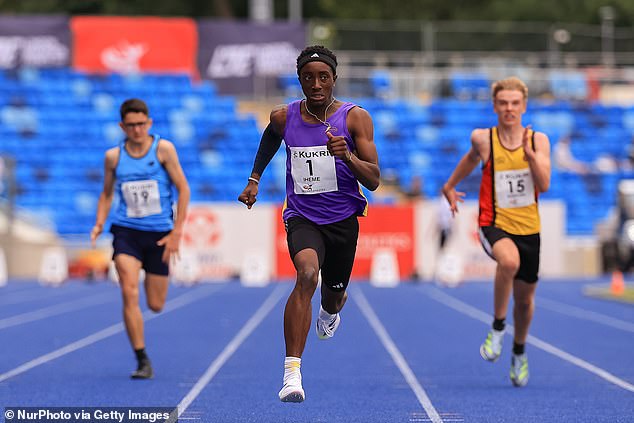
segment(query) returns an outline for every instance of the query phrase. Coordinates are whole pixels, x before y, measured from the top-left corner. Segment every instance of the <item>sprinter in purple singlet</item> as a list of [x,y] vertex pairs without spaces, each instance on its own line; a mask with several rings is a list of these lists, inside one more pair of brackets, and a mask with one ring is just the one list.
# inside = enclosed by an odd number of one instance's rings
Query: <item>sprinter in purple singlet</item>
[[362,192],[359,183],[372,191],[378,187],[380,175],[377,152],[373,140],[373,124],[369,113],[355,104],[338,100],[332,95],[336,79],[337,58],[331,51],[322,46],[310,46],[303,50],[297,58],[297,72],[305,99],[275,107],[270,114],[270,123],[264,131],[248,183],[238,199],[250,209],[256,201],[259,179],[284,139],[286,147],[286,199],[283,212],[289,252],[297,272],[296,284],[287,302],[284,317],[284,331],[286,346],[283,386],[279,393],[280,400],[286,402],[300,402],[305,399],[300,368],[302,355],[311,323],[312,312],[311,299],[316,289],[320,270],[322,275],[321,306],[316,321],[316,334],[321,339],[330,339],[340,324],[340,312],[347,299],[346,292],[355,256],[359,227],[357,218],[367,214],[367,201]]

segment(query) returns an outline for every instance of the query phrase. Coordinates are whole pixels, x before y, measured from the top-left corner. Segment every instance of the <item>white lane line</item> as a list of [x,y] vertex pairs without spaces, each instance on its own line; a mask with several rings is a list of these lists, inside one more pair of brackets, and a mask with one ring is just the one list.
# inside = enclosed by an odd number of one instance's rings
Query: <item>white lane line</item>
[[[634,324],[630,322],[622,320],[600,313],[570,305],[556,300],[545,298],[539,295],[535,299],[535,306],[562,314],[601,324],[625,331],[634,333]],[[489,288],[487,292],[492,292]]]
[[24,292],[31,289],[38,288],[42,288],[40,284],[29,282],[15,282],[9,281],[9,284],[4,286],[0,287],[3,293],[12,294],[20,292]]
[[[634,385],[582,359],[564,351],[536,337],[529,335],[526,342],[536,347],[600,377],[609,382],[626,390],[634,393]],[[433,299],[459,312],[482,322],[489,326],[491,322],[490,315],[463,302],[435,288],[429,289],[420,291]],[[507,324],[507,333],[512,334],[514,329],[512,325]]]
[[538,296],[535,302],[536,306],[543,308],[562,314],[581,319],[590,321],[612,327],[618,329],[634,333],[634,324],[632,323],[608,316],[600,313],[566,304],[558,301]]
[[88,307],[93,305],[102,304],[114,300],[114,297],[105,293],[95,295],[80,299],[57,304],[32,311],[23,313],[6,318],[0,319],[0,329],[16,326],[27,323],[58,315]]
[[352,297],[373,329],[386,350],[390,355],[422,406],[430,420],[435,423],[443,423],[442,419],[433,405],[425,391],[418,381],[415,375],[400,351],[391,338],[387,331],[378,318],[364,295],[360,289],[355,289]]
[[[110,326],[72,343],[46,354],[42,355],[0,375],[0,383],[34,368],[92,344],[124,331],[124,327],[123,323],[118,323]],[[167,302],[165,307],[162,313],[156,314],[150,311],[146,311],[143,315],[145,322],[161,316],[205,297],[219,290],[220,286],[214,286],[213,288],[201,293],[201,289],[197,289],[184,294]]]
[[8,284],[2,287],[2,289],[7,290],[11,292],[24,292],[28,290],[37,290],[41,289],[44,285],[35,279],[22,280],[20,279],[14,280],[9,277]]
[[[16,293],[7,293],[7,295],[0,298],[0,304],[5,305],[12,305],[43,299],[44,297],[48,298],[64,294],[68,294],[69,292],[63,289],[57,289],[41,287],[40,289],[36,290],[20,291]],[[71,293],[77,292],[76,290]]]
[[186,395],[180,402],[177,407],[178,411],[178,418],[181,419],[181,416],[209,383],[223,366],[240,346],[265,318],[279,301],[287,290],[286,284],[280,284],[276,288],[228,344],[209,366],[205,372]]

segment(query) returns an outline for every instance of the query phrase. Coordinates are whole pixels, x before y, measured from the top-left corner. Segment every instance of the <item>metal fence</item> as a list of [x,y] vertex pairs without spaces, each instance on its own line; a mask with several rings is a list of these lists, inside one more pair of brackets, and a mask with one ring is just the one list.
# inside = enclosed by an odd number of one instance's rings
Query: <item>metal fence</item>
[[[601,25],[592,25],[569,23],[554,24],[541,22],[477,21],[426,22],[418,21],[310,20],[307,27],[309,44],[323,44],[336,52],[339,61],[337,91],[341,97],[361,97],[377,95],[376,72],[384,72],[390,86],[382,94],[408,100],[454,96],[451,85],[456,74],[462,74],[463,78],[480,78],[489,82],[515,74],[527,82],[532,95],[575,100],[600,100],[603,93],[634,105],[634,28],[613,26],[611,20],[605,19]],[[292,69],[285,81],[256,76],[253,98],[265,98],[302,95]],[[561,79],[566,86],[571,80],[579,82],[574,93],[555,87]],[[587,85],[585,89],[579,85],[582,79]],[[482,90],[482,96],[488,96],[488,90]]]
[[614,27],[609,18],[600,25],[591,25],[568,23],[555,24],[539,22],[481,21],[424,22],[418,21],[354,21],[348,20],[324,21],[314,20],[309,23],[309,39],[314,43],[322,43],[336,49],[352,65],[388,65],[392,67],[449,66],[460,62],[470,65],[480,65],[492,56],[524,64],[536,66],[560,66],[564,65],[587,66],[634,66],[634,28]]

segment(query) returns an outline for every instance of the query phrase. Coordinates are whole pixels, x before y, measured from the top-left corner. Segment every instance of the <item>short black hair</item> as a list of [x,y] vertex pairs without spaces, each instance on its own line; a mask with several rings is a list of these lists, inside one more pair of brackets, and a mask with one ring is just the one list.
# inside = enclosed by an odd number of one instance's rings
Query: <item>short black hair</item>
[[[333,75],[336,75],[337,57],[333,52],[327,48],[321,45],[311,45],[313,46],[308,46],[301,52],[297,58],[297,69],[298,75],[301,68],[307,63],[311,61],[321,61],[329,65],[333,71]],[[315,54],[318,56],[312,60],[308,59]]]
[[125,117],[128,113],[142,113],[149,117],[149,110],[147,105],[144,101],[137,98],[133,98],[125,101],[121,104],[120,111],[121,121],[123,121]]

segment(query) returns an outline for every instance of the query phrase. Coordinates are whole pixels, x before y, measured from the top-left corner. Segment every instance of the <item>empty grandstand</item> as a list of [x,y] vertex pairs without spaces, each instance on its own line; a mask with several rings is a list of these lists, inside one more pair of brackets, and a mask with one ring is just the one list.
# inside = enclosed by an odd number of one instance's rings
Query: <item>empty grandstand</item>
[[[175,142],[192,189],[192,202],[234,202],[244,185],[262,129],[260,112],[299,93],[292,62],[307,33],[313,42],[336,42],[344,46],[340,60],[346,71],[339,81],[339,92],[369,110],[375,121],[375,137],[383,172],[394,184],[398,195],[384,197],[367,194],[374,203],[398,204],[413,179],[421,180],[424,198],[435,198],[452,167],[469,146],[469,132],[475,127],[491,127],[489,84],[499,76],[515,72],[527,80],[532,97],[525,120],[549,136],[554,149],[560,139],[571,139],[571,154],[589,169],[582,174],[554,166],[552,188],[542,199],[562,201],[566,206],[565,232],[569,236],[594,236],[596,224],[607,218],[616,200],[617,181],[633,177],[631,154],[634,125],[633,75],[627,70],[632,58],[622,44],[632,35],[624,29],[614,32],[610,67],[605,65],[606,51],[591,42],[592,52],[570,47],[565,39],[577,40],[582,34],[596,41],[603,37],[599,27],[567,26],[567,38],[558,32],[559,42],[537,51],[518,50],[515,38],[510,36],[508,49],[495,53],[476,51],[460,36],[450,45],[443,41],[458,30],[456,24],[361,26],[344,21],[326,26],[318,20],[307,25],[273,24],[264,32],[245,36],[249,23],[205,22],[137,18],[134,25],[172,25],[190,45],[181,56],[195,63],[144,64],[140,57],[153,55],[152,42],[168,49],[168,39],[149,40],[144,53],[130,34],[126,43],[100,46],[101,52],[82,41],[95,27],[113,25],[126,29],[131,19],[89,18],[53,19],[59,41],[49,43],[57,53],[38,62],[28,43],[41,42],[42,37],[22,35],[25,43],[16,45],[14,61],[0,71],[0,155],[15,161],[12,203],[18,211],[37,216],[68,241],[88,233],[93,223],[103,167],[103,151],[121,141],[116,107],[126,98],[139,97],[150,103],[155,132]],[[261,185],[260,201],[281,205],[284,189],[283,157],[279,153]],[[479,34],[494,47],[505,30],[517,36],[529,30],[519,25],[512,30],[500,23],[481,28],[472,23],[459,26],[461,34]],[[365,45],[355,46],[348,31],[364,34],[376,48],[383,33],[390,48],[371,50]],[[533,38],[553,37],[552,31],[532,26]],[[4,18],[20,34],[25,18]],[[475,197],[477,179],[468,179],[462,188]],[[402,37],[418,42],[403,43],[401,52],[393,48]],[[280,50],[285,53],[276,62],[268,56]],[[63,43],[74,37],[74,44],[64,51]],[[218,39],[229,31],[232,38]]]

